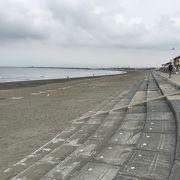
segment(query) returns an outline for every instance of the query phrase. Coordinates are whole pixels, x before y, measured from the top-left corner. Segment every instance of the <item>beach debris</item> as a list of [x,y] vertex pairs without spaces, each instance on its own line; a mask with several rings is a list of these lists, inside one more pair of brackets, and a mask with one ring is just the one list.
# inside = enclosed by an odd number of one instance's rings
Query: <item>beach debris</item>
[[89,167],[88,171],[92,171],[94,169],[90,168]]
[[38,93],[42,94],[46,94],[46,91],[41,91]]
[[58,88],[60,90],[65,90],[73,87],[75,86],[68,86],[64,87]]
[[52,150],[48,148],[45,148],[41,151],[46,152],[48,152]]
[[55,137],[50,141],[55,144],[61,142],[63,142],[65,140],[57,136]]
[[35,96],[40,95],[40,93],[31,93],[31,95]]
[[15,100],[19,100],[24,98],[22,97],[11,97],[8,99]]
[[6,173],[8,172],[13,168],[7,168],[7,169],[2,172]]
[[55,90],[46,90],[48,92],[52,92],[50,93],[57,91]]
[[67,144],[73,146],[79,146],[81,145],[77,142],[79,142],[79,138],[71,141],[67,140]]
[[49,164],[56,164],[56,159],[54,157],[50,156],[51,157],[44,157],[42,161],[43,161]]

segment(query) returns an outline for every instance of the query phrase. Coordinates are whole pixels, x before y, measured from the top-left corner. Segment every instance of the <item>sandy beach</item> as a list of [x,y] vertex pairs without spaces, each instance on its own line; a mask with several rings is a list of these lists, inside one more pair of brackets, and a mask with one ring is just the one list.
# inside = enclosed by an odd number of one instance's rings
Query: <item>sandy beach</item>
[[81,78],[65,80],[55,80],[39,81],[15,83],[0,84],[0,148],[0,172],[4,171],[7,167],[12,166],[12,165],[28,155],[51,139],[65,128],[67,127],[70,121],[79,117],[91,110],[99,107],[103,105],[116,94],[134,85],[141,80],[147,75],[147,71],[144,71],[131,71],[125,74],[91,78]]

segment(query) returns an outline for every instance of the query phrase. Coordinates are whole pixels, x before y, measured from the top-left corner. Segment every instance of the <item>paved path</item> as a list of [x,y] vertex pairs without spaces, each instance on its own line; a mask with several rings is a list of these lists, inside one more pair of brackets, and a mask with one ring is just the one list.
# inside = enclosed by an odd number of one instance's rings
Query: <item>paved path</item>
[[163,77],[168,81],[173,84],[173,85],[178,86],[180,87],[180,74],[172,74],[172,76],[173,77],[169,78],[169,74],[168,73],[160,72],[162,71],[157,71],[156,74],[158,74]]
[[121,110],[114,110],[127,105],[129,105],[160,96],[164,94],[178,92],[177,87],[169,83],[167,80],[155,73],[149,73],[144,81],[116,96],[99,110],[90,111],[78,119],[72,121],[70,127],[66,129],[42,147],[24,159],[5,171],[1,179],[24,180],[65,180],[67,179],[78,180],[154,180],[179,179],[180,175],[178,171],[180,167],[180,157],[179,128],[180,96],[173,96],[149,102]]

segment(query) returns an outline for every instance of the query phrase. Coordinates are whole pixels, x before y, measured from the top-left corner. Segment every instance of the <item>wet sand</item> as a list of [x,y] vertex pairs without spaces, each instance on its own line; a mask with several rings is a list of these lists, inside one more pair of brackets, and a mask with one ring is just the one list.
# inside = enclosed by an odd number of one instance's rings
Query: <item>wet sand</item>
[[91,78],[81,78],[65,80],[58,80],[36,81],[31,82],[9,83],[1,84],[0,87],[0,157],[0,172],[17,162],[28,155],[51,139],[66,127],[70,121],[79,117],[90,110],[104,104],[116,94],[121,92],[144,78],[148,71],[131,71],[126,74]]

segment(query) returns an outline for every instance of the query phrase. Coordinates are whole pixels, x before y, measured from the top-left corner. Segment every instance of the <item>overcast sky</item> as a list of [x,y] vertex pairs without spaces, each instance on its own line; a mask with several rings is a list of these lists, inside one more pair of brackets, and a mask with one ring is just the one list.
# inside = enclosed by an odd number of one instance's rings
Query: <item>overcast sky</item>
[[[140,67],[147,66],[158,66],[172,58],[180,54],[180,0],[0,0],[0,66],[66,66],[89,67],[107,67],[136,66]],[[177,49],[173,51],[169,49],[173,47]]]

